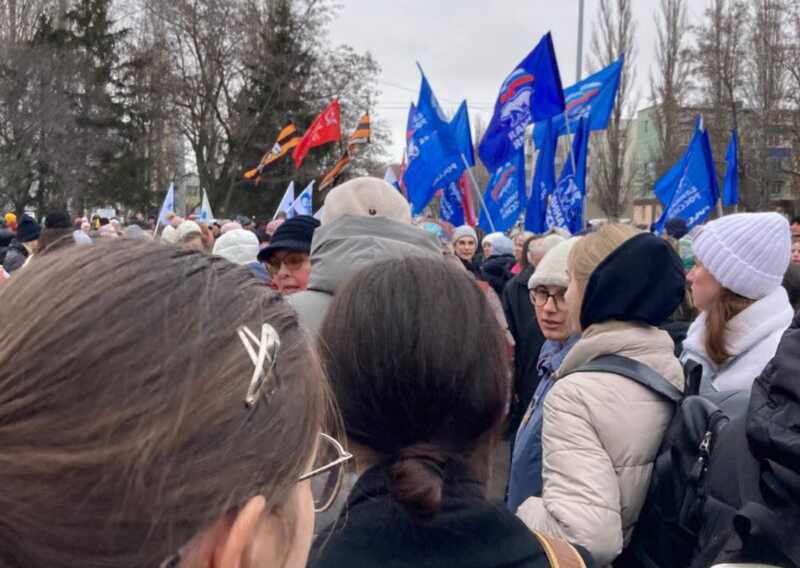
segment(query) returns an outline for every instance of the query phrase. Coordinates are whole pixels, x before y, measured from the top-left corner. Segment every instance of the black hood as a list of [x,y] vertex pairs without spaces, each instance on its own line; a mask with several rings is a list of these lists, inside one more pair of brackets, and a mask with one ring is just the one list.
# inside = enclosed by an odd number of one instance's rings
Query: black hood
[[685,296],[685,275],[680,258],[667,242],[653,235],[644,233],[632,238],[619,247],[600,263],[590,276],[584,296],[581,312],[581,325],[584,330],[593,324],[613,320],[646,323],[655,326],[661,325],[677,308]]

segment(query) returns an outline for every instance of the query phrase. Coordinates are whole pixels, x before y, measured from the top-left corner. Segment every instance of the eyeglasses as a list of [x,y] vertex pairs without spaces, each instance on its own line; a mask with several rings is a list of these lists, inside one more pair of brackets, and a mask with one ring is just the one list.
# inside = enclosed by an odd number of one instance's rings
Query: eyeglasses
[[310,480],[315,512],[320,513],[328,510],[334,503],[341,488],[345,473],[345,464],[352,459],[353,455],[346,451],[339,441],[324,433],[320,433],[320,440],[312,470],[298,478],[298,482]]
[[[321,513],[329,509],[335,501],[341,488],[345,471],[345,463],[353,458],[336,439],[324,433],[320,433],[320,441],[315,460],[315,464],[312,470],[298,478],[298,483],[310,479],[315,513]],[[160,564],[159,568],[177,568],[180,564],[184,550],[183,548]]]
[[560,291],[554,294],[550,293],[550,291],[545,288],[540,288],[538,287],[533,289],[529,290],[530,301],[537,307],[544,307],[548,302],[550,298],[553,298],[554,309],[559,309],[559,305],[565,305],[565,291]]
[[294,252],[281,257],[274,253],[266,262],[268,269],[271,275],[277,274],[280,270],[282,265],[286,265],[289,271],[294,272],[300,269],[308,257],[306,253]]

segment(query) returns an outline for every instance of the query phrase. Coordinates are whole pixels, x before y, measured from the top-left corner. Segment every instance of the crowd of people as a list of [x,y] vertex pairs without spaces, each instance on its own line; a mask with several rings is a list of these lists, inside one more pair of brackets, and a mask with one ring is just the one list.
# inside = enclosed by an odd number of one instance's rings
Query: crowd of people
[[[294,567],[387,566],[530,567],[678,566],[642,556],[647,545],[664,538],[642,520],[652,517],[665,455],[698,450],[702,466],[692,474],[692,530],[682,527],[688,567],[740,561],[796,567],[800,548],[793,538],[800,521],[800,396],[796,343],[800,225],[775,212],[725,215],[689,232],[681,219],[668,220],[663,236],[627,224],[608,223],[574,236],[562,231],[480,235],[470,226],[451,228],[430,219],[413,219],[403,195],[381,179],[357,177],[329,191],[321,218],[298,216],[260,223],[244,218],[206,222],[171,215],[165,226],[139,215],[125,224],[113,219],[71,217],[66,211],[51,211],[40,224],[33,216],[6,214],[0,233],[0,310],[0,567]],[[700,446],[672,447],[692,398],[709,408],[714,427],[702,425]],[[505,496],[500,504],[486,490],[497,459],[508,461]],[[719,397],[733,393],[745,403],[737,415]]]

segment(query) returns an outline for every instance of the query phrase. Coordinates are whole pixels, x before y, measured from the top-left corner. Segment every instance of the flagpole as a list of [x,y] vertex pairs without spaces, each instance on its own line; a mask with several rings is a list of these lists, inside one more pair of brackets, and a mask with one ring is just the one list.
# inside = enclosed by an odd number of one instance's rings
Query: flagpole
[[496,230],[492,219],[479,188],[476,180],[467,160],[462,152],[460,155],[468,173],[474,189],[477,194],[484,212],[488,220],[492,232],[496,232]]
[[565,125],[567,132],[569,139],[570,137],[569,150],[569,154],[572,165],[573,175],[577,175],[577,170],[576,163],[572,148],[573,144],[572,138],[572,134],[570,130],[568,112],[565,108],[564,115]]

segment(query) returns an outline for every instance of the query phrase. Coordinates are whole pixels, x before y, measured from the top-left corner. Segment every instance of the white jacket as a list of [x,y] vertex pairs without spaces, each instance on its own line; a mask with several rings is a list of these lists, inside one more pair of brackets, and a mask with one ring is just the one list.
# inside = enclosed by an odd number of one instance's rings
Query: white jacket
[[683,391],[683,371],[674,353],[674,344],[667,333],[647,325],[614,321],[590,326],[571,350],[559,368],[557,381],[545,398],[542,439],[543,461],[543,490],[541,498],[528,498],[516,513],[531,529],[562,538],[585,547],[592,555],[598,566],[607,566],[619,555],[630,538],[647,494],[654,462],[664,433],[674,413],[674,406],[647,388],[628,378],[609,373],[581,372],[562,376],[604,354],[620,354],[647,365],[679,389]]
[[781,286],[765,297],[755,302],[729,321],[726,335],[728,348],[732,357],[721,365],[716,365],[708,356],[705,348],[706,330],[706,315],[702,312],[691,326],[683,343],[683,351],[681,361],[693,360],[702,365],[703,369],[702,390],[707,391],[712,388],[719,391],[746,389],[750,389],[752,384],[775,354],[781,337],[792,321],[794,312],[785,289]]

